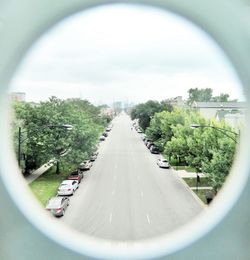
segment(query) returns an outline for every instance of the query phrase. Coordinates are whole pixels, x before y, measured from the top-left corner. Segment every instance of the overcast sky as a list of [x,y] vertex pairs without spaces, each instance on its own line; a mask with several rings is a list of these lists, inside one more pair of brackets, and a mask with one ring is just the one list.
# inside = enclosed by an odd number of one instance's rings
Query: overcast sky
[[178,96],[187,97],[187,90],[191,88],[210,88],[214,89],[214,95],[218,95],[222,92],[230,94],[231,98],[243,99],[239,80],[227,59],[211,38],[191,23],[176,15],[147,7],[120,5],[113,5],[96,8],[85,12],[79,13],[64,20],[40,38],[25,58],[12,82],[12,91],[20,91],[25,92],[27,101],[39,101],[44,100],[53,95],[62,98],[78,97],[89,100],[95,104],[111,103],[120,100],[128,100],[135,103],[144,102],[149,99],[160,100]]

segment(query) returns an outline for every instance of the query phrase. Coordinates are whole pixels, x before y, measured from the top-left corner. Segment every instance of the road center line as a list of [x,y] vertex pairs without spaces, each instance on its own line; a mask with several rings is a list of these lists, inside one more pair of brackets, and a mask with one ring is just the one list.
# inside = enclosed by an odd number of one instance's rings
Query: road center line
[[110,214],[109,221],[111,224],[112,220],[112,212]]
[[147,220],[149,224],[151,223],[150,220],[148,213],[147,215]]

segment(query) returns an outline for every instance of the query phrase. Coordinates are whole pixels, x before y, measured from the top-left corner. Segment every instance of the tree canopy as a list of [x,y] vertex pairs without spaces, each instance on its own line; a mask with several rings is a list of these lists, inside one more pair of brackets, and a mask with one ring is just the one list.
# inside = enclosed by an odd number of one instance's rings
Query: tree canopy
[[[232,134],[233,130],[223,122],[219,122],[211,120],[207,120],[201,116],[198,112],[186,109],[175,108],[173,111],[169,112],[165,111],[156,113],[150,122],[150,126],[146,130],[146,134],[154,143],[158,147],[165,157],[180,164],[189,166],[193,168],[198,172],[203,172],[207,174],[209,182],[216,192],[220,189],[226,178],[229,173],[234,157],[236,143],[234,140],[235,134]],[[192,129],[190,125],[194,124],[202,126],[197,129]],[[233,138],[229,138],[231,134]]]
[[188,98],[187,102],[190,106],[191,105],[195,102],[221,102],[238,101],[236,100],[230,100],[230,98],[229,94],[224,93],[220,93],[220,95],[218,96],[213,96],[213,90],[210,88],[201,89],[197,88],[192,88],[188,90]]
[[139,104],[133,108],[131,112],[131,116],[132,120],[137,119],[139,119],[139,126],[145,131],[148,126],[149,126],[151,118],[153,117],[155,113],[163,111],[172,111],[173,107],[166,101],[162,101],[160,102],[156,101],[150,100],[145,103]]
[[[102,132],[107,124],[107,118],[100,115],[100,109],[91,104],[86,100],[75,99],[61,100],[55,97],[51,97],[49,101],[43,102],[35,106],[28,103],[22,102],[15,103],[14,108],[16,117],[14,136],[17,153],[17,127],[21,127],[22,132],[21,139],[22,154],[25,154],[25,166],[26,170],[37,167],[53,158],[61,161],[65,164],[70,164],[74,165],[78,164],[88,157],[94,150],[99,138],[100,133]],[[63,125],[72,125],[73,129],[69,131]],[[66,155],[62,156],[63,152]]]

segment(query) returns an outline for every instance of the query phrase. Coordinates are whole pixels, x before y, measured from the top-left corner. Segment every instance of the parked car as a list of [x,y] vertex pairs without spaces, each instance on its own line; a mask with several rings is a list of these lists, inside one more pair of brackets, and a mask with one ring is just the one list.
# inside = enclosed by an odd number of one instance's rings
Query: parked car
[[101,135],[103,136],[100,136],[99,140],[102,141],[104,141],[106,139],[105,136]]
[[152,144],[152,140],[151,140],[147,138],[145,138],[144,142],[146,146],[148,142],[151,142]]
[[161,168],[170,168],[169,162],[165,159],[163,158],[161,158],[157,160],[157,165]]
[[91,155],[90,160],[91,162],[95,161],[97,158],[98,152],[95,152]]
[[54,216],[59,217],[64,215],[65,211],[67,208],[69,204],[69,198],[65,197],[52,197],[48,202],[46,206],[46,209],[51,212]]
[[79,169],[81,171],[91,170],[89,169],[92,167],[93,163],[89,160],[85,161],[84,162],[80,164]]
[[150,148],[150,147],[154,144],[150,141],[148,141],[146,145],[149,150]]
[[156,146],[152,145],[150,147],[150,152],[154,154],[159,154],[159,150]]
[[57,195],[61,196],[62,195],[73,195],[76,190],[77,189],[79,185],[78,181],[74,180],[64,180],[60,185],[58,189]]
[[106,132],[110,132],[111,131],[111,127],[107,127],[109,128],[106,128]]
[[71,174],[66,178],[69,180],[77,180],[78,182],[79,183],[80,183],[84,176],[82,172],[79,170],[78,170],[71,172]]
[[105,131],[102,135],[105,137],[109,136],[108,135],[107,131],[106,133]]
[[143,133],[141,129],[139,127],[137,130],[138,133]]

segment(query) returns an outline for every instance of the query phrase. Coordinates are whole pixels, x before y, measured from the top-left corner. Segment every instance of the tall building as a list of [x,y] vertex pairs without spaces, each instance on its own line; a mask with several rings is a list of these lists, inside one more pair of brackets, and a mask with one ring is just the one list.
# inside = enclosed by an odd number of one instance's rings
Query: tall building
[[24,102],[26,99],[26,93],[22,92],[11,92],[10,95],[11,101],[13,101]]

